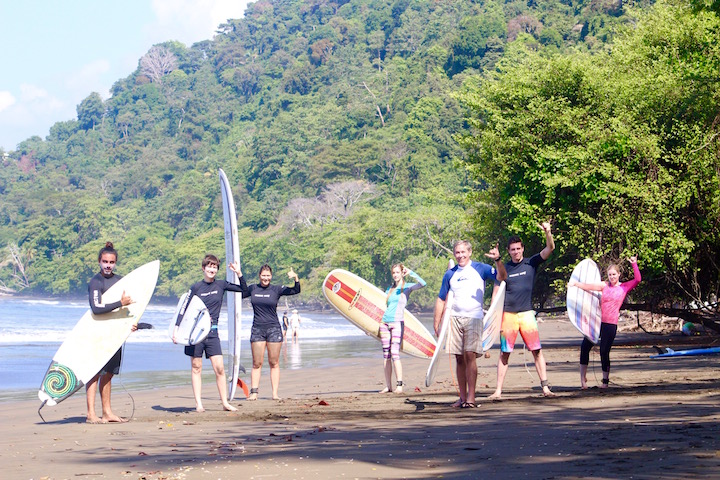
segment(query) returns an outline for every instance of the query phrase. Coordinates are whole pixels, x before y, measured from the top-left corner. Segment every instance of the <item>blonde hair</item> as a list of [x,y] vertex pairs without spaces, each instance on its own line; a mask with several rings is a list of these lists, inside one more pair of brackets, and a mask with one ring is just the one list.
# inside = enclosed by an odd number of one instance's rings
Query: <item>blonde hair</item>
[[[389,289],[386,300],[386,305],[388,305],[390,297],[392,293],[393,289],[398,288],[398,284],[393,281],[393,285]],[[401,263],[397,263],[391,266],[391,273],[396,268],[400,268],[401,274],[405,270],[405,266]],[[404,277],[401,277],[400,284],[401,293],[404,288],[405,281]]]

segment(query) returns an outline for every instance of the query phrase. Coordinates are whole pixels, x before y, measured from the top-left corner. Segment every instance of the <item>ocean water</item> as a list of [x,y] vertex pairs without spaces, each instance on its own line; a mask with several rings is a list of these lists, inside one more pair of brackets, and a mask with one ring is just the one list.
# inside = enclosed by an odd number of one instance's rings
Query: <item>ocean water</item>
[[[0,297],[0,400],[34,399],[53,356],[70,331],[89,307],[85,299],[74,301]],[[140,322],[153,324],[154,329],[140,330],[130,335],[124,347],[121,380],[126,387],[145,387],[189,384],[190,358],[184,355],[183,347],[172,343],[168,335],[168,327],[175,310],[175,305],[150,303]],[[301,312],[300,341],[294,344],[288,341],[281,354],[281,369],[295,369],[330,365],[334,359],[343,358],[381,356],[379,343],[333,311],[324,312]],[[253,311],[244,305],[241,331],[242,343],[241,362],[249,373],[251,362],[249,337]],[[224,306],[219,321],[219,330],[224,352],[227,350],[227,318]],[[212,376],[209,360],[205,360],[204,372]],[[268,368],[265,360],[263,369]]]

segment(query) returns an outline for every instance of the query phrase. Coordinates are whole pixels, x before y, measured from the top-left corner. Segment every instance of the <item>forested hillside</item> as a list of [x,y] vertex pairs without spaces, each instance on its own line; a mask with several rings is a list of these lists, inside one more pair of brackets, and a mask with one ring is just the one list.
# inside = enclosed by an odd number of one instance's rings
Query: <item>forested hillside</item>
[[[662,137],[663,149],[649,141],[629,142],[642,131],[651,136],[698,95],[687,85],[674,102],[662,100],[655,84],[632,79],[663,50],[632,46],[633,38],[645,45],[636,23],[651,2],[634,2],[635,11],[619,0],[555,1],[281,0],[251,3],[244,17],[219,26],[217,37],[188,47],[172,40],[154,47],[138,63],[137,71],[117,81],[108,100],[93,92],[77,107],[78,119],[55,124],[46,139],[33,136],[4,158],[0,178],[0,246],[4,251],[0,278],[6,287],[36,294],[81,294],[96,267],[96,253],[108,239],[120,249],[120,272],[158,257],[163,262],[157,294],[173,297],[201,276],[199,262],[204,252],[224,253],[218,170],[222,167],[231,179],[238,208],[244,271],[252,279],[263,262],[273,265],[278,279],[292,266],[304,281],[303,301],[318,301],[321,280],[332,267],[347,268],[382,286],[389,281],[389,265],[403,260],[431,284],[413,299],[420,306],[430,306],[449,255],[441,248],[460,238],[475,238],[478,258],[496,239],[505,239],[510,231],[524,233],[532,250],[542,240],[532,221],[552,217],[564,246],[548,274],[557,278],[580,254],[619,255],[642,234],[669,237],[677,232],[635,222],[639,235],[603,239],[595,249],[599,231],[615,236],[621,230],[565,221],[567,211],[599,220],[614,192],[584,188],[622,177],[624,167],[588,179],[565,165],[607,158],[613,164],[635,158],[641,171],[649,163],[635,152],[645,149],[657,158],[701,147],[716,112],[709,103],[697,105],[697,122],[682,125],[696,141],[673,144],[672,138]],[[603,137],[594,133],[626,122],[614,114],[649,89],[659,97],[636,107],[628,130]],[[699,20],[707,36],[717,29],[715,13],[662,7]],[[629,202],[613,221],[631,231],[635,227],[628,219],[649,205]],[[621,60],[611,48],[613,38],[627,27],[625,46]],[[709,102],[717,87],[700,78],[695,82]],[[541,184],[542,191],[509,190],[517,181]],[[665,193],[679,167],[663,174],[658,190]],[[717,184],[716,157],[707,159],[707,178]],[[554,171],[552,178],[534,171],[539,151],[543,166]],[[527,167],[529,178],[507,172],[512,165]],[[647,177],[633,176],[628,190],[647,184]],[[707,80],[717,67],[715,57],[705,62]],[[701,49],[687,53],[688,62],[709,53]],[[665,268],[661,257],[651,260],[654,273]],[[598,114],[591,126],[578,111]],[[692,242],[684,237],[670,256]],[[643,254],[657,245],[647,240]],[[718,153],[714,143],[705,153]],[[562,191],[567,182],[581,182]]]

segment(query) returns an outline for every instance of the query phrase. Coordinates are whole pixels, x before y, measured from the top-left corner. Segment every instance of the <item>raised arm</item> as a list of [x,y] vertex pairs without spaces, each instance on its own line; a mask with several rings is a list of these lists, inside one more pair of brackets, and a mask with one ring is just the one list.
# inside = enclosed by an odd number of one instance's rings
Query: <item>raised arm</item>
[[487,253],[485,255],[486,257],[491,259],[495,262],[496,270],[497,270],[496,277],[497,282],[501,282],[507,279],[507,273],[504,264],[501,260],[501,257],[499,251],[497,243],[496,246]]
[[633,271],[634,279],[622,283],[622,286],[626,293],[628,292],[638,285],[642,279],[637,262],[637,256],[633,256],[628,259],[632,267]]
[[405,269],[404,275],[409,276],[417,282],[405,288],[405,293],[408,294],[413,291],[418,290],[425,287],[426,283],[418,274],[413,271],[409,269]]
[[546,239],[546,245],[540,253],[543,260],[547,260],[554,250],[555,249],[555,245],[553,237],[551,230],[551,226],[549,222],[544,222],[539,225],[544,232]]

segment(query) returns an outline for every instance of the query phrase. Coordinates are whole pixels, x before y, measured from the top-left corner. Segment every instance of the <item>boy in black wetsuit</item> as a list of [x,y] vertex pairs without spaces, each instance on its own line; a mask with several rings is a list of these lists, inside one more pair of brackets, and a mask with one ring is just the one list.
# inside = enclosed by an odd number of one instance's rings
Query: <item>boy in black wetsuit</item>
[[[216,256],[209,254],[202,261],[203,280],[191,286],[190,293],[180,311],[184,312],[191,298],[196,295],[203,301],[207,308],[211,318],[211,330],[205,340],[196,344],[185,347],[185,354],[191,357],[191,382],[196,404],[196,409],[199,413],[204,411],[201,398],[202,380],[202,356],[204,351],[206,358],[210,359],[216,377],[217,386],[224,411],[237,411],[235,407],[229,404],[227,397],[227,384],[220,341],[218,333],[218,321],[225,291],[241,292],[248,290],[238,263],[228,265],[238,276],[240,284],[235,284],[215,278],[221,263]],[[176,342],[177,326],[181,323],[183,316],[182,312],[178,317],[172,341]]]

